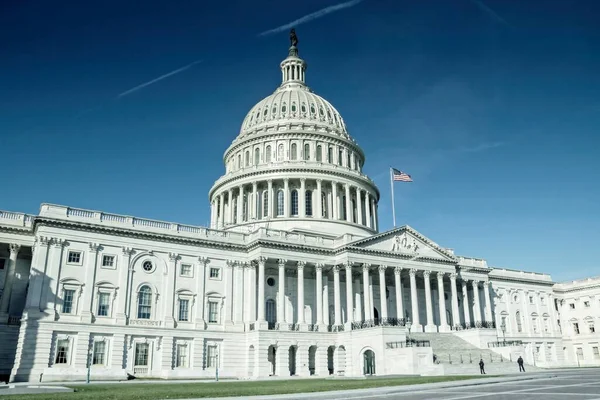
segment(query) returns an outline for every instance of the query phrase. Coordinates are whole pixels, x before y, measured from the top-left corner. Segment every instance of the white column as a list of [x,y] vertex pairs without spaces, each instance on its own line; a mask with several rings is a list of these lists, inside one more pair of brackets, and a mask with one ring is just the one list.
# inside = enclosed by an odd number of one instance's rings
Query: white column
[[344,184],[346,201],[346,221],[349,222],[353,222],[353,216],[351,199],[350,192],[350,188],[349,184]]
[[338,209],[339,201],[338,203],[337,190],[337,183],[334,181],[331,182],[332,188],[332,218],[330,219],[336,220],[340,219],[339,218]]
[[380,265],[378,269],[379,271],[379,285],[380,291],[381,313],[381,318],[385,320],[388,318],[387,305],[386,288],[385,275],[385,271],[388,266]]
[[306,215],[306,179],[301,177],[300,182],[301,183],[298,202],[299,206],[299,217],[305,217]]
[[494,322],[493,321],[492,310],[490,297],[490,293],[489,289],[490,283],[489,281],[484,281],[483,283],[485,303],[485,322],[490,323]]
[[425,329],[426,332],[437,332],[437,328],[434,323],[433,316],[432,303],[431,288],[430,271],[424,271],[423,274],[425,290],[426,307],[426,311],[427,323]]
[[481,322],[482,319],[481,312],[479,293],[479,281],[473,280],[472,283],[472,287],[474,299],[473,310],[473,315],[474,321],[476,324]]
[[315,267],[316,271],[316,286],[315,290],[316,300],[316,305],[317,325],[324,325],[323,314],[323,289],[322,274],[322,270],[325,265],[321,263],[317,263]]
[[363,225],[362,206],[362,191],[361,189],[357,187],[356,190],[356,196],[357,200],[356,203],[357,211],[357,215],[358,221],[356,221],[358,224]]
[[267,182],[267,192],[269,193],[267,198],[269,199],[268,203],[267,218],[273,218],[273,203],[274,205],[273,198],[274,194],[273,193],[273,181],[274,180],[270,179]]
[[214,200],[210,202],[210,222],[209,227],[212,229],[216,228],[215,227],[216,222],[215,219],[215,202]]
[[394,267],[395,289],[396,302],[397,318],[399,319],[404,319],[403,298],[402,288],[401,275],[402,267]]
[[39,236],[35,238],[35,243],[32,249],[32,258],[30,270],[30,285],[27,292],[26,307],[26,311],[29,316],[40,312],[39,308],[42,297],[42,285],[44,278],[48,254],[48,249],[50,241],[47,237]]
[[366,220],[366,224],[368,228],[372,228],[371,212],[370,205],[370,195],[368,191],[365,191],[365,204]]
[[174,313],[174,297],[177,273],[176,273],[178,266],[179,255],[176,253],[168,253],[169,260],[169,264],[167,272],[168,275],[165,277],[164,308],[165,327],[174,328],[175,324]]
[[450,330],[448,325],[446,311],[445,293],[444,286],[444,273],[438,272],[437,274],[438,290],[438,294],[440,321],[439,332],[446,332]]
[[298,291],[298,324],[305,324],[304,301],[304,270],[305,262],[300,260],[297,264]]
[[60,276],[63,250],[66,243],[63,239],[53,238],[52,241],[52,250],[49,258],[47,272],[45,279],[44,286],[45,294],[42,300],[43,309],[47,310],[46,312],[50,318],[54,318],[56,310],[56,300],[58,296],[61,296],[58,283]]
[[287,260],[283,259],[278,259],[278,280],[277,307],[277,323],[283,323],[286,321],[285,314],[285,264]]
[[373,219],[373,229],[377,231],[378,229],[378,212],[377,203],[376,203],[374,198],[372,199],[373,209],[373,213],[372,211]]
[[265,288],[264,284],[265,278],[265,269],[266,257],[259,257],[258,262],[258,285],[257,283],[258,289],[258,300],[257,310],[258,308],[257,322],[266,322],[265,315]]
[[219,207],[218,224],[217,229],[223,228],[225,221],[224,214],[225,210],[224,203],[224,192],[221,192],[220,196],[219,197]]
[[[132,296],[134,293],[128,294],[128,287],[124,286],[121,290],[118,291],[117,297],[116,320],[117,324],[121,325],[126,324],[130,311],[127,306],[127,302],[128,296]],[[122,250],[122,260],[118,261],[117,270],[118,268],[119,281],[124,285],[130,280],[129,276],[133,274],[133,270],[130,270],[130,261],[131,257],[134,252],[131,248],[123,247]]]
[[334,265],[333,269],[334,275],[334,323],[333,325],[337,326],[341,325],[341,307],[340,284],[339,269],[340,269],[339,265]]
[[92,315],[94,312],[93,304],[94,298],[95,284],[94,280],[96,272],[97,254],[100,246],[95,243],[89,243],[89,249],[86,262],[85,275],[85,280],[82,299],[81,316],[81,321],[85,323],[92,323]]
[[317,186],[317,191],[315,209],[317,214],[312,216],[314,217],[319,218],[322,218],[323,211],[322,208],[322,182],[321,178],[316,180]]
[[369,273],[371,264],[365,263],[363,266],[363,286],[364,308],[364,320],[369,320],[373,319],[373,308],[370,302],[370,278]]
[[358,276],[354,281],[354,295],[355,311],[354,320],[357,321],[361,321],[363,320],[362,309],[362,300],[360,290],[360,279]]
[[10,303],[14,281],[18,253],[20,249],[20,245],[11,243],[9,246],[9,256],[7,272],[2,299],[0,307],[0,314],[8,315],[10,311]]
[[243,205],[244,189],[243,185],[240,185],[238,189],[237,214],[237,224],[242,224],[240,223],[244,222],[243,217]]
[[345,275],[346,283],[346,304],[347,308],[346,315],[346,323],[350,323],[354,322],[354,313],[353,298],[352,275],[352,264],[349,262],[345,262],[345,269],[346,277]]
[[252,195],[252,201],[248,203],[251,204],[251,210],[249,213],[249,220],[252,219],[258,219],[258,215],[257,211],[259,206],[262,206],[258,204],[257,203],[257,193],[258,195],[257,186],[257,182],[253,182],[252,189],[253,190]]
[[197,295],[196,303],[195,307],[196,317],[195,316],[196,329],[205,329],[206,326],[204,316],[205,288],[206,270],[210,260],[206,257],[202,257],[202,256],[198,258],[198,270],[196,279]]
[[223,320],[226,325],[232,325],[233,321],[233,305],[234,301],[233,296],[233,275],[234,269],[236,262],[233,260],[226,260],[226,268],[224,269],[223,280],[225,288],[224,289],[225,294],[224,303],[224,316]]
[[422,327],[420,323],[417,288],[416,281],[416,275],[417,269],[410,269],[409,272],[410,281],[411,299],[412,317],[412,321],[413,331],[418,332],[422,332]]
[[452,299],[451,297],[452,309],[452,322],[453,328],[460,324],[460,314],[458,302],[457,286],[456,283],[457,273],[454,272],[450,274],[451,289],[451,293]]
[[285,177],[284,182],[284,215],[287,219],[288,218],[290,217],[290,198],[289,179]]
[[465,323],[465,327],[468,328],[470,327],[470,318],[469,303],[467,287],[467,283],[464,279],[462,282],[463,301],[464,319]]

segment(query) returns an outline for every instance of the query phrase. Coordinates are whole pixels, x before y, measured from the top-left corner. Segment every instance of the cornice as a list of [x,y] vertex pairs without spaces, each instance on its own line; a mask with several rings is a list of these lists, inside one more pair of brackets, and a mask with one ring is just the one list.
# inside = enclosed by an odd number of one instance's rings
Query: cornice
[[553,290],[558,293],[567,293],[580,292],[588,290],[600,289],[600,283],[595,283],[597,284],[592,284],[588,286],[580,287],[562,288],[554,286]]
[[533,283],[539,285],[551,287],[555,286],[555,282],[549,281],[549,282],[530,279],[522,279],[524,278],[519,279],[514,277],[512,277],[490,276],[489,279],[493,282],[505,282],[528,283]]
[[335,250],[335,255],[338,256],[345,252],[356,254],[380,256],[388,258],[399,259],[399,260],[422,261],[438,264],[456,266],[455,262],[451,260],[446,260],[422,256],[417,256],[408,254],[398,253],[390,251],[371,249],[348,245],[345,245]]
[[30,236],[34,236],[34,227],[22,227],[14,226],[0,225],[0,232],[7,232],[15,234]]
[[308,253],[321,255],[332,256],[334,255],[334,250],[312,246],[274,241],[270,241],[263,239],[257,239],[247,245],[247,251],[252,251],[261,248],[265,248],[285,250],[296,251],[304,253]]

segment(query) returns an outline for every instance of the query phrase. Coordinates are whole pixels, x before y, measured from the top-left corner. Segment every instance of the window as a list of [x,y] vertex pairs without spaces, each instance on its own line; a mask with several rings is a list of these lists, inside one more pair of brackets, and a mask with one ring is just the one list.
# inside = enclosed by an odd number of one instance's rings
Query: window
[[138,308],[137,319],[150,319],[151,315],[152,292],[149,286],[142,286],[139,291],[138,296]]
[[137,343],[135,349],[135,358],[134,362],[135,366],[147,366],[148,364],[149,343]]
[[600,359],[600,355],[599,348],[598,346],[594,346],[593,348],[592,346],[592,351],[594,359]]
[[63,293],[63,301],[62,312],[66,314],[69,314],[73,312],[73,305],[75,290],[65,289]]
[[218,323],[218,305],[219,303],[215,301],[209,301],[208,304],[208,311],[209,317],[208,322],[211,323]]
[[267,218],[269,216],[268,209],[269,195],[268,191],[264,190],[263,193],[263,214],[261,215],[265,218]]
[[79,251],[69,251],[68,254],[68,258],[67,262],[70,264],[79,264],[81,263],[82,253]]
[[591,319],[589,322],[588,320],[588,325],[589,333],[595,333],[595,326],[593,321]]
[[103,255],[102,260],[102,267],[110,268],[114,268],[115,264],[115,256],[113,255]]
[[240,169],[242,165],[241,158],[241,154],[238,154],[237,159],[237,169]]
[[291,195],[291,215],[294,216],[298,216],[298,194],[297,190],[292,190]]
[[246,151],[245,154],[245,165],[247,168],[250,164],[250,155],[249,151]]
[[579,347],[576,350],[576,355],[578,360],[584,360],[584,357],[583,348]]
[[517,332],[520,333],[522,332],[522,323],[520,313],[520,311],[517,311],[515,315],[517,327]]
[[317,146],[316,157],[316,161],[318,162],[322,162],[322,146],[320,145]]
[[69,339],[61,339],[57,341],[56,353],[55,364],[67,364],[68,362],[69,350]]
[[189,367],[188,366],[187,357],[187,352],[188,348],[187,344],[177,344],[176,351],[176,367],[185,368]]
[[[301,111],[302,113],[306,113],[306,107],[305,103],[302,103],[301,107]],[[294,107],[292,110],[295,111]]]
[[267,278],[267,282],[266,280],[268,286],[273,287],[275,286],[275,279],[272,277]]
[[590,302],[588,301],[584,301],[584,306],[587,308],[591,307],[590,306]]
[[532,323],[533,333],[537,333],[538,331],[538,324],[537,317],[532,317]]
[[295,143],[294,142],[291,146],[291,160],[296,160],[297,158],[297,144]]
[[310,146],[307,142],[304,146],[303,159],[306,161],[310,160]]
[[570,305],[569,303],[570,309],[575,309],[575,304],[574,303],[570,303]]
[[105,341],[95,341],[93,347],[93,351],[92,364],[95,365],[104,365],[105,361],[105,355],[106,345]]
[[100,316],[109,316],[109,311],[110,293],[100,292],[98,298],[98,306],[97,315]]
[[242,209],[242,221],[248,221],[248,205],[249,207],[248,200],[248,194],[244,194],[242,204],[243,202]]
[[327,196],[325,192],[322,192],[321,195],[321,208],[322,212],[321,213],[323,218],[328,218],[327,198]]
[[344,194],[342,197],[342,219],[345,220],[347,219],[347,213],[348,211],[346,205],[346,197]]
[[215,345],[210,345],[208,346],[207,347],[207,367],[210,368],[216,368],[218,365],[218,361],[217,346]]
[[350,152],[347,152],[346,166],[347,168],[351,168],[351,156]]
[[178,320],[181,321],[189,321],[189,300],[187,299],[180,299],[179,302],[179,309]]
[[331,147],[328,148],[327,158],[327,162],[329,163],[333,163],[333,148]]
[[311,216],[313,215],[312,206],[312,192],[311,190],[307,190],[305,193],[305,210],[306,216]]
[[265,160],[265,163],[267,163],[271,162],[271,146],[269,145],[267,146],[266,147],[264,156]]
[[180,274],[181,276],[190,277],[192,276],[192,265],[190,264],[181,264],[180,269]]
[[546,303],[546,298],[544,297],[540,297],[540,303],[543,305],[547,304]]
[[340,167],[343,163],[343,149],[341,148],[339,148],[338,153],[338,165],[340,165]]
[[209,276],[211,279],[219,279],[220,277],[220,268],[215,267],[211,267],[209,273],[210,273]]
[[278,190],[277,195],[277,216],[283,216],[284,214],[284,195],[283,190]]
[[549,332],[549,320],[548,318],[544,318],[543,322],[544,326],[544,330],[545,332]]
[[260,160],[260,152],[259,148],[256,148],[254,151],[254,165],[258,165]]
[[143,270],[147,272],[151,272],[153,269],[153,265],[151,261],[145,261],[142,265]]
[[579,326],[577,322],[573,322],[573,330],[574,334],[580,334]]
[[529,302],[530,304],[534,304],[534,298],[533,296],[529,296]]
[[284,103],[283,102],[281,109],[282,115],[283,113],[284,117],[287,110],[286,104]]
[[277,161],[283,161],[284,157],[284,145],[280,143],[277,148]]

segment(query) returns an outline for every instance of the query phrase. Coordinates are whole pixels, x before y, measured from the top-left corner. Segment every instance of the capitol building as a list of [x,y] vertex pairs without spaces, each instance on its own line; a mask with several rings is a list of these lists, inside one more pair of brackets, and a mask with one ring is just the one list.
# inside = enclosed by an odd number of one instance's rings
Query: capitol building
[[307,85],[307,65],[293,44],[280,65],[282,83],[274,92],[254,105],[243,120],[239,134],[224,152],[225,172],[209,190],[210,227],[201,227],[43,203],[37,216],[0,210],[0,377],[12,381],[42,382],[86,379],[88,372],[93,380],[124,379],[128,377],[195,378],[230,377],[244,379],[298,376],[346,376],[414,374],[431,375],[478,372],[477,361],[484,357],[487,369],[523,357],[528,368],[600,365],[600,333],[600,278],[556,284],[549,275],[489,266],[485,259],[458,255],[408,225],[380,233],[378,219],[379,189],[363,171],[366,155],[351,135],[340,113]]

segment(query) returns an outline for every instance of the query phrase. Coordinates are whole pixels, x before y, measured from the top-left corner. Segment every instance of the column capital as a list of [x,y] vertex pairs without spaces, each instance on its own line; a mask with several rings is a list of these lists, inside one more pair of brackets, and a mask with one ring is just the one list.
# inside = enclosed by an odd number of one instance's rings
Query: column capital
[[456,272],[453,272],[449,274],[451,280],[456,280],[456,279],[458,275]]
[[263,268],[266,263],[267,258],[260,256],[262,257],[258,257],[257,260],[256,260],[259,266],[263,266]]
[[315,266],[315,269],[318,271],[322,271],[322,270],[325,265],[326,264],[321,263],[317,263]]
[[10,256],[16,256],[18,253],[21,247],[19,244],[11,243],[9,246]]
[[333,268],[334,273],[339,273],[340,269],[340,265],[334,265]]
[[52,238],[52,239],[51,243],[53,247],[60,248],[66,246],[67,242],[63,239],[57,238]]
[[198,256],[198,261],[202,264],[206,266],[206,265],[210,263],[210,259],[208,257],[200,256],[199,258]]
[[345,261],[343,265],[346,270],[351,270],[353,266],[353,263],[349,261]]
[[439,280],[443,280],[443,278],[444,278],[446,274],[443,272],[437,272],[437,279]]
[[122,252],[124,256],[129,256],[133,255],[134,251],[132,248],[128,247],[122,247]]
[[379,272],[382,273],[380,272],[385,272],[387,268],[387,265],[379,265],[378,268]]
[[321,179],[316,179],[317,184],[320,185],[321,185],[323,180]]
[[415,277],[416,275],[417,269],[413,268],[412,267],[409,271],[409,275],[412,277]]
[[175,262],[179,259],[179,255],[176,253],[170,253],[168,254],[169,260],[169,261],[174,262]]
[[88,243],[89,251],[93,253],[98,252],[98,251],[100,247],[101,246],[96,243]]
[[478,287],[480,282],[477,280],[473,279],[472,281],[471,279],[471,283],[473,287]]
[[257,190],[256,189],[258,185],[258,184],[256,181],[252,183],[253,190]]
[[226,261],[226,264],[228,268],[233,268],[236,264],[237,262],[235,260],[231,260],[231,259]]
[[403,269],[403,267],[397,266],[395,267],[394,268],[394,274],[396,275],[400,275]]
[[370,263],[363,263],[362,267],[363,271],[365,271],[369,272],[371,265]]
[[51,240],[50,238],[44,236],[40,236],[35,239],[36,244],[46,247],[50,244]]
[[431,274],[431,271],[427,270],[424,270],[423,273],[423,275],[425,279],[429,279]]
[[284,268],[287,261],[286,259],[278,259],[278,267],[280,268]]
[[300,177],[300,182],[303,183],[307,182],[306,181],[306,178],[302,177],[301,179]]
[[273,183],[273,179],[268,179],[267,182],[269,186],[272,186]]
[[297,263],[297,267],[298,271],[299,271],[303,270],[306,264],[306,262],[302,261],[298,261]]
[[283,179],[285,184],[289,184],[290,179],[286,177],[286,178]]

